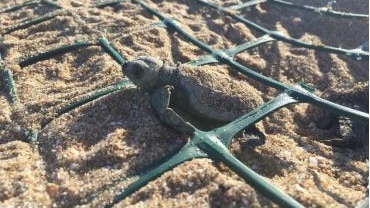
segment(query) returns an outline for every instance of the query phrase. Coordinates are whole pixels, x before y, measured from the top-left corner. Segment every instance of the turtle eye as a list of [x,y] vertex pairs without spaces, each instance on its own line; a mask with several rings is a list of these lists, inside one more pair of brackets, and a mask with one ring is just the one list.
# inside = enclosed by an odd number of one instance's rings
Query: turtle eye
[[143,74],[144,70],[142,67],[138,67],[134,69],[132,73],[133,76],[138,79],[139,78],[141,78]]
[[127,67],[128,63],[128,61],[125,61],[121,66],[121,68],[123,68]]

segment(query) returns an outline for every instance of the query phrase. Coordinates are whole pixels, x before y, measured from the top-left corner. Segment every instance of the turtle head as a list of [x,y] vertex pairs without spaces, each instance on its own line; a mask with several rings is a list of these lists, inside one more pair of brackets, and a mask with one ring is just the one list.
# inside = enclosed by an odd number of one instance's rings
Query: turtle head
[[156,58],[148,56],[142,56],[134,60],[125,62],[122,66],[122,71],[132,82],[138,86],[143,88],[146,90],[153,91],[155,87],[159,84],[159,71],[160,69],[163,65],[163,61],[160,60]]

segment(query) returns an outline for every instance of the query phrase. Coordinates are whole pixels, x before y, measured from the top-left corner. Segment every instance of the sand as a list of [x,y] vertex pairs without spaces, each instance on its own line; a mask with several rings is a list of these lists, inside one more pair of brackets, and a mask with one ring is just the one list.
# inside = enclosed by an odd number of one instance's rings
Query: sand
[[[105,36],[123,56],[130,60],[142,55],[149,55],[172,61],[185,63],[197,59],[206,53],[174,32],[150,24],[160,21],[136,4],[124,2],[115,7],[95,8],[88,7],[97,1],[67,0],[59,3],[67,12],[50,20],[0,37],[0,51],[6,67],[13,73],[19,99],[15,105],[11,103],[2,82],[0,88],[0,206],[43,207],[69,207],[73,206],[100,207],[110,202],[116,194],[130,183],[141,170],[171,152],[179,149],[188,141],[187,137],[162,124],[156,117],[149,104],[150,95],[139,88],[129,87],[77,108],[59,117],[55,117],[56,110],[98,89],[115,83],[124,77],[118,64],[98,46],[84,48],[58,56],[21,68],[18,63],[26,57],[81,40],[94,42],[99,37]],[[230,149],[235,156],[269,181],[304,205],[310,207],[353,207],[368,196],[368,145],[355,149],[334,147],[324,144],[320,140],[340,137],[328,129],[319,129],[308,114],[311,106],[307,104],[298,104],[281,109],[257,124],[267,138],[264,145],[254,148],[245,145],[245,138],[240,137],[233,140]],[[209,159],[194,159],[180,165],[156,179],[119,203],[116,207],[268,207],[276,205],[257,192],[223,164]],[[318,95],[348,92],[368,82],[368,62],[291,46],[282,42],[273,42],[237,55],[236,60],[269,77],[287,84],[302,82],[314,86]],[[253,8],[241,10],[242,15],[267,28],[305,41],[349,49],[355,48],[368,40],[368,21],[340,19],[267,4],[263,4]],[[148,5],[175,19],[181,27],[200,40],[214,48],[225,49],[253,40],[261,35],[244,25],[214,10],[199,6],[195,1],[147,1]],[[26,18],[38,16],[57,9],[45,6],[31,7],[0,15],[0,33]],[[248,82],[265,101],[273,99],[280,92],[237,73],[230,72],[228,76],[233,79]],[[361,0],[355,1],[343,0],[336,3],[335,10],[367,14],[369,1]],[[27,142],[27,131],[39,130],[37,142]],[[325,6],[321,0],[300,1],[294,2],[318,6]],[[0,8],[23,1],[3,0],[0,4]],[[241,1],[218,1],[222,5],[233,5]],[[225,65],[218,65],[225,70],[230,69]],[[203,67],[208,71],[213,67]]]

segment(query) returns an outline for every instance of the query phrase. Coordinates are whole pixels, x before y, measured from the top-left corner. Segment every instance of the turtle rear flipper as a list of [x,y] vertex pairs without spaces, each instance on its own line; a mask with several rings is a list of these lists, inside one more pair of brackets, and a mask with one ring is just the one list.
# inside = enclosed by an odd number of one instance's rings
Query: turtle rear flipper
[[352,140],[354,139],[349,138],[345,138],[343,139],[335,139],[321,140],[322,143],[332,146],[337,147],[346,148],[351,147],[358,146],[360,145]]

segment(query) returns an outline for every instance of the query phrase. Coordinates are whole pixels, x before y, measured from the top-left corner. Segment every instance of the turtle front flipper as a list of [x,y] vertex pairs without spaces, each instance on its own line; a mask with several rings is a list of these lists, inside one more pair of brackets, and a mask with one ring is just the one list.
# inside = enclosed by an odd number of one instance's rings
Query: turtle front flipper
[[174,90],[173,86],[167,85],[160,88],[159,88],[152,94],[150,102],[153,109],[157,116],[158,116],[159,120],[173,128],[183,133],[190,135],[194,133],[195,129],[191,124],[187,122],[171,108],[169,107],[171,94],[171,90]]
[[253,125],[248,127],[242,132],[242,136],[247,139],[244,143],[243,141],[243,146],[253,148],[265,144],[266,137],[265,136],[255,125]]

